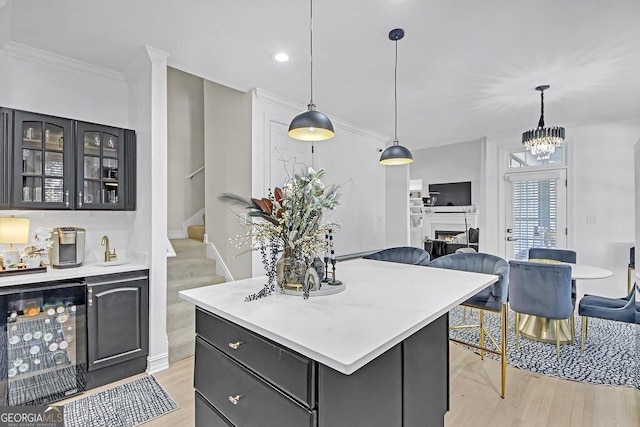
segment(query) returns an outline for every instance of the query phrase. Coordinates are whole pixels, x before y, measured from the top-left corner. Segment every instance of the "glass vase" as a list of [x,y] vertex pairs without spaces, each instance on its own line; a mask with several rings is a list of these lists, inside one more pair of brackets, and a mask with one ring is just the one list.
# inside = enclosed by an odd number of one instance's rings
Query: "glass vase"
[[293,256],[293,251],[289,248],[287,248],[276,263],[276,274],[277,284],[283,289],[292,289],[302,291],[304,279],[307,267],[304,261]]

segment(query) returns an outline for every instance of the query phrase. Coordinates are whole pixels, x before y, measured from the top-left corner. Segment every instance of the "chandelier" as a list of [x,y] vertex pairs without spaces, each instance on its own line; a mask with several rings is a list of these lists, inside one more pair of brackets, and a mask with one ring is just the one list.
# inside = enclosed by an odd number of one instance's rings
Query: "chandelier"
[[536,155],[538,160],[548,159],[558,146],[561,145],[565,138],[565,129],[562,127],[545,127],[544,118],[544,91],[551,87],[548,85],[542,85],[535,88],[540,91],[541,99],[541,114],[537,128],[527,131],[522,134],[522,142],[526,149],[530,151],[532,155]]

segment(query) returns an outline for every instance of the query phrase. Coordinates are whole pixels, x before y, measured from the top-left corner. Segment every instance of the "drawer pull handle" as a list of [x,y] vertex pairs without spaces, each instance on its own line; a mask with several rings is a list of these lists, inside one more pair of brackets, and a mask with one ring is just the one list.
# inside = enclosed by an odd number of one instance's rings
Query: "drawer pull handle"
[[228,399],[232,404],[237,405],[239,401],[242,396],[242,395],[239,394],[235,396],[228,396]]
[[236,341],[238,342],[228,343],[228,345],[229,347],[235,350],[237,350],[243,343],[243,341]]

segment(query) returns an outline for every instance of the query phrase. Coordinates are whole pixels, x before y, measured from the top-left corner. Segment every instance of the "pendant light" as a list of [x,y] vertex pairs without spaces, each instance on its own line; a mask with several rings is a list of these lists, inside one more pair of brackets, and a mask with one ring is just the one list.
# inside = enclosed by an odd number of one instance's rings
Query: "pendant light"
[[317,111],[313,99],[313,0],[311,0],[310,29],[310,58],[311,82],[310,101],[308,105],[308,110],[297,115],[292,121],[289,127],[288,135],[292,138],[305,141],[318,141],[330,139],[334,136],[334,129],[330,120],[324,113]]
[[544,118],[544,91],[551,87],[548,85],[542,85],[535,88],[540,91],[541,101],[541,113],[537,129],[527,131],[522,134],[522,143],[531,154],[537,156],[538,160],[548,159],[555,150],[565,139],[565,129],[562,127],[545,127]]
[[386,166],[393,165],[403,165],[413,162],[413,158],[411,152],[406,148],[400,145],[397,136],[397,71],[398,53],[397,42],[404,37],[404,29],[392,29],[389,34],[389,39],[395,42],[395,57],[394,80],[394,97],[395,113],[394,117],[395,123],[393,144],[385,149],[382,154],[379,161],[382,164]]

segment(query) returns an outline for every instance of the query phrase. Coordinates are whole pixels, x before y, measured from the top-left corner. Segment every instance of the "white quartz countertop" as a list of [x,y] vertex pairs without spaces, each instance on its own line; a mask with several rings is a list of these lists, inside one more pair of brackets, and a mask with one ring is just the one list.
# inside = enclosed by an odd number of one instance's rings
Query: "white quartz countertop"
[[103,275],[106,274],[118,273],[148,269],[147,265],[142,264],[135,262],[112,261],[113,265],[101,266],[104,262],[98,263],[90,263],[78,267],[59,269],[48,267],[46,272],[37,273],[15,274],[4,276],[0,276],[0,287],[4,287],[23,284],[38,283],[83,277]]
[[346,290],[337,294],[305,299],[276,292],[270,296],[249,302],[243,301],[246,296],[260,290],[266,282],[266,276],[181,291],[180,297],[204,309],[345,374],[350,374],[435,320],[451,309],[497,280],[497,276],[379,261],[357,259],[338,263],[336,277],[346,283]]

